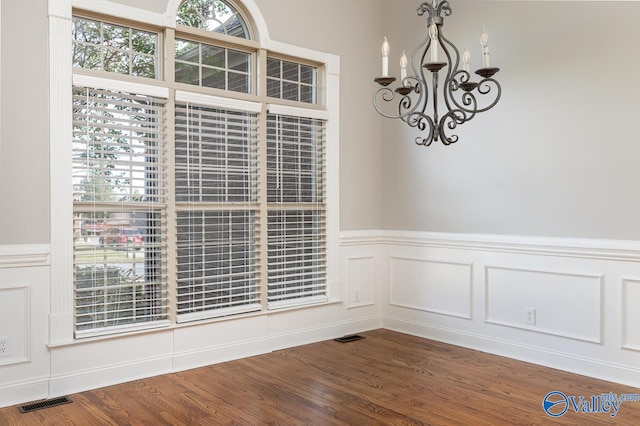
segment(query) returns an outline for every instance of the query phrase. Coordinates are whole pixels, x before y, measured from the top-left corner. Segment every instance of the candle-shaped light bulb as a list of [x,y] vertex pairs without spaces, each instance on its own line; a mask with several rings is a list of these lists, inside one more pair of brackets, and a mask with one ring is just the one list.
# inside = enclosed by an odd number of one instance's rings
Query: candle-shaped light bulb
[[489,68],[490,66],[489,48],[488,45],[488,36],[485,29],[483,27],[483,32],[482,32],[480,41],[481,41],[483,57],[483,67],[485,68]]
[[433,21],[429,27],[429,34],[431,41],[431,62],[433,63],[438,62],[438,32],[437,25]]
[[401,74],[401,83],[406,77],[406,76],[408,61],[404,49],[400,60]]
[[384,39],[381,50],[382,54],[382,76],[386,78],[389,74],[388,69],[388,64],[390,49],[390,47],[386,37],[384,37]]
[[470,70],[470,53],[467,47],[465,47],[465,49],[463,53],[463,62],[464,70],[467,72],[471,71]]

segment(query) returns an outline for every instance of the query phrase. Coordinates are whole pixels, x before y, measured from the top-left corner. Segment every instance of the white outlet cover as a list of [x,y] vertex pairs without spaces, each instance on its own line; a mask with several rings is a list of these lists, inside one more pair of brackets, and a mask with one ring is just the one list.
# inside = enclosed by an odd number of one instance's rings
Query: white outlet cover
[[10,337],[6,336],[0,336],[0,358],[5,357],[10,357],[11,355],[11,344]]

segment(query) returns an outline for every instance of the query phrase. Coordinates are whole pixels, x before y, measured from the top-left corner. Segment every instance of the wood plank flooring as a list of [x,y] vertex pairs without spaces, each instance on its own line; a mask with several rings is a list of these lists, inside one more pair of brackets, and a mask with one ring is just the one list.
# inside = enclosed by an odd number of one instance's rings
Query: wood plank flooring
[[161,376],[71,395],[73,403],[22,414],[14,407],[0,409],[0,425],[258,425],[269,424],[292,425],[517,425],[531,424],[598,425],[614,424],[640,425],[640,402],[623,402],[615,418],[606,413],[576,413],[571,406],[563,416],[551,419],[543,410],[542,402],[547,392],[556,391],[590,401],[591,395],[640,393],[639,389],[593,379],[386,330],[376,330],[362,334],[366,339],[348,343],[327,341],[189,371]]

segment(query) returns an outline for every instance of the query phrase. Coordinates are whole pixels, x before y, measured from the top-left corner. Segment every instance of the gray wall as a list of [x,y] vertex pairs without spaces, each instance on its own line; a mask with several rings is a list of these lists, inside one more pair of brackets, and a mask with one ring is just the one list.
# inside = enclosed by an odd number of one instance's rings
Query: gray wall
[[[503,87],[503,98],[495,108],[477,117],[459,130],[460,141],[456,145],[421,148],[412,143],[418,133],[397,121],[385,120],[383,131],[384,182],[383,187],[384,229],[640,240],[640,142],[637,117],[640,86],[635,82],[640,70],[640,57],[637,53],[640,36],[640,2],[517,2],[452,0],[453,15],[445,19],[445,35],[458,46],[468,45],[477,69],[480,58],[479,36],[484,25],[489,33],[492,64],[503,69],[497,76]],[[425,34],[423,20],[415,15],[417,0],[384,1],[384,31],[392,46],[391,64],[397,63],[402,48],[413,49]]]
[[49,239],[49,156],[48,133],[48,42],[47,0],[2,1],[1,43],[1,73],[0,196],[0,244],[20,244],[47,243]]
[[166,12],[168,0],[109,0],[114,3],[118,3],[142,9],[145,9],[153,12],[162,13]]
[[[341,55],[341,230],[383,229],[621,239],[640,239],[640,167],[636,166],[640,153],[635,116],[639,87],[634,81],[640,69],[640,55],[635,54],[640,36],[640,4],[636,2],[548,2],[452,1],[453,15],[445,20],[446,35],[458,45],[468,44],[474,60],[479,60],[478,36],[484,24],[489,32],[493,63],[503,69],[498,75],[504,89],[503,98],[498,106],[459,129],[460,142],[452,146],[417,147],[413,142],[418,133],[396,121],[382,120],[371,110],[372,80],[379,72],[379,44],[384,33],[392,43],[392,72],[402,49],[411,50],[424,35],[423,21],[415,15],[417,0],[331,0],[320,2],[293,0],[255,0],[265,17],[272,39]],[[47,31],[46,0],[25,0],[2,3],[2,79],[0,159],[0,244],[45,243],[49,241],[48,114]]]

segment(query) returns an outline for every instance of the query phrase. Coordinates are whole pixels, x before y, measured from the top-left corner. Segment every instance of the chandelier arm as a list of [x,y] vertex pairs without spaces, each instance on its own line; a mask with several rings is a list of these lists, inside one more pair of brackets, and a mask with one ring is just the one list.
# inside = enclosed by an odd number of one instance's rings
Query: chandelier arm
[[[398,92],[402,97],[399,99],[397,108],[398,110],[398,116],[403,122],[408,122],[408,116],[414,113],[420,103],[422,98],[422,94],[419,89],[419,82],[414,76],[409,76],[404,79],[403,87],[410,88],[412,90],[405,93]],[[413,100],[410,95],[413,90],[418,94],[418,98],[414,104]],[[415,81],[415,85],[410,83],[411,80]]]
[[[476,114],[484,112],[492,108],[497,104],[501,97],[501,87],[495,79],[491,78],[486,78],[477,83],[477,90],[480,95],[486,95],[491,93],[494,87],[496,90],[495,99],[485,107],[478,108],[476,98],[474,94],[470,92],[466,92],[462,94],[463,104],[460,104],[453,95],[454,92],[460,89],[459,85],[455,79],[451,81],[447,89],[454,105],[459,109],[469,114],[473,114],[466,120],[469,121]],[[461,78],[461,83],[466,83],[463,79],[464,77]],[[466,74],[464,71],[459,71],[456,75],[464,72]],[[468,105],[474,105],[471,107]]]
[[492,108],[497,104],[501,97],[502,90],[500,85],[495,79],[491,78],[485,78],[478,83],[478,92],[483,95],[488,94],[492,91],[492,86],[488,83],[492,83],[494,85],[497,92],[495,96],[496,96],[492,103],[485,107],[481,109],[476,110],[477,113],[483,112],[488,110]]
[[[404,121],[406,122],[407,118],[407,116],[411,113],[412,107],[412,102],[411,97],[404,95],[398,102],[398,117]],[[409,112],[403,114],[402,109],[403,111],[403,109],[408,111]]]
[[424,2],[422,3],[421,3],[417,10],[417,14],[418,16],[422,16],[426,13],[430,16],[435,16],[435,12],[432,6],[432,3],[428,2]]
[[381,115],[386,118],[391,118],[393,119],[400,118],[399,116],[387,114],[380,109],[378,105],[378,99],[381,98],[385,102],[390,102],[394,100],[396,95],[394,91],[387,87],[381,87],[375,91],[372,99],[375,110]]
[[[424,114],[427,108],[429,99],[429,88],[427,82],[427,77],[425,73],[425,68],[421,65],[425,63],[425,59],[431,45],[431,40],[428,35],[425,40],[418,46],[416,48],[412,54],[412,67],[415,76],[418,76],[417,80],[416,91],[418,86],[420,87],[420,91],[423,95],[423,98],[415,106],[421,105],[421,112]],[[420,53],[420,49],[423,49],[418,61],[415,61],[415,57]],[[419,64],[417,68],[415,63]]]
[[[454,92],[461,90],[461,85],[469,82],[470,76],[468,72],[460,70],[454,74],[446,88],[446,96],[449,97],[455,108],[449,107],[449,110],[458,109],[465,112],[466,114],[470,114],[465,121],[471,120],[480,110],[478,110],[476,97],[470,92],[463,92],[461,97],[462,101],[462,105],[454,96]],[[458,83],[458,77],[460,80]]]
[[421,103],[425,92],[421,88],[420,81],[416,77],[412,76],[407,76],[404,80],[403,87],[407,87],[412,88],[412,91],[418,94],[418,99],[414,103],[411,97],[409,96],[411,92],[403,94],[398,104],[398,113],[400,117],[404,119],[409,115],[416,111],[416,110]]
[[435,134],[436,126],[434,123],[432,118],[425,114],[419,112],[415,112],[408,117],[407,124],[412,127],[414,127],[421,131],[426,130],[428,125],[429,132],[426,138],[417,137],[415,140],[416,144],[424,146],[430,146],[435,139]]
[[[451,104],[450,102],[453,97],[449,90],[452,83],[456,85],[455,80],[456,70],[458,70],[460,59],[460,55],[458,50],[455,45],[444,36],[440,30],[439,35],[442,40],[441,44],[447,57],[447,64],[448,62],[447,73],[444,89],[443,88],[445,103],[448,110],[452,110]],[[448,45],[452,49],[455,54],[454,58],[447,47]]]
[[458,141],[459,137],[455,135],[448,136],[445,131],[446,128],[453,130],[457,128],[457,126],[463,124],[471,119],[464,110],[457,109],[453,109],[446,114],[442,117],[441,124],[439,128],[440,137],[444,145],[449,145],[454,143]]
[[[453,76],[451,80],[452,86],[453,86],[453,90],[458,90],[460,83],[466,83],[470,81],[471,77],[470,73],[466,71],[462,70],[458,70]],[[459,83],[458,81],[459,78]]]
[[[423,63],[425,57],[430,45],[431,41],[430,37],[428,36],[415,48],[411,54],[411,67],[413,72],[415,76],[419,76],[422,69],[421,66],[416,67],[416,63],[421,64]],[[421,60],[418,62],[416,62],[415,58],[419,58]],[[423,54],[419,57],[420,52]]]
[[[398,94],[398,92],[393,90],[388,87],[381,87],[374,92],[372,102],[375,109],[379,114],[386,118],[397,119],[401,119],[406,122],[406,118],[415,112],[421,102],[423,94],[419,89],[419,80],[412,76],[407,76],[404,81],[409,85],[404,87],[411,87],[416,86],[414,91],[418,94],[418,98],[414,106],[412,107],[413,102],[409,94]],[[380,108],[379,101],[380,99],[385,102],[391,102],[395,100],[397,95],[399,97],[397,114],[390,114],[386,113]],[[409,83],[413,80],[413,84]]]
[[[462,102],[465,107],[461,106],[457,108],[459,110],[465,113],[465,117],[466,117],[465,121],[469,121],[474,118],[478,111],[477,101],[475,95],[468,92],[462,93]],[[459,104],[455,101],[456,106]]]
[[449,16],[452,14],[452,10],[448,0],[443,0],[438,4],[436,12],[437,16],[441,16],[446,15],[444,16]]
[[388,114],[383,111],[378,105],[378,99],[382,99],[385,102],[390,102],[394,100],[396,96],[395,92],[387,87],[382,87],[374,92],[373,97],[373,106],[378,113],[382,116],[386,118],[401,118],[401,116],[399,115]]

